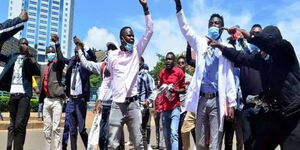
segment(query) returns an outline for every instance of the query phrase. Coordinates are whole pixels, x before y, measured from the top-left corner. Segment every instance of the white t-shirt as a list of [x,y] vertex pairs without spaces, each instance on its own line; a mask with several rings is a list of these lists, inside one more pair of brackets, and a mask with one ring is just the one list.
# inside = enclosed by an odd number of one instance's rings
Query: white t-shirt
[[[70,90],[70,95],[81,95],[82,93],[82,84],[79,72],[79,69],[80,63],[77,63],[75,67],[75,68],[72,69],[71,80],[71,84],[70,82],[71,86],[70,85],[71,89],[70,87],[71,92]],[[75,90],[72,89],[72,86],[75,75],[76,72],[76,77]]]
[[23,64],[25,56],[23,55],[19,55],[17,58],[17,59],[14,66],[13,74],[12,79],[10,92],[11,94],[16,93],[25,93],[23,85],[23,81],[22,72]]

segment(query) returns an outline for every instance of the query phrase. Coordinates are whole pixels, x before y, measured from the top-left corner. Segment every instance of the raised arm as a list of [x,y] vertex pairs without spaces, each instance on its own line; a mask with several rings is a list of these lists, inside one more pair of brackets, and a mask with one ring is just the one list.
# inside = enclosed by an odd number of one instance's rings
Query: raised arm
[[[198,37],[196,33],[190,26],[187,22],[183,11],[182,8],[180,0],[175,0],[177,13],[177,18],[179,25],[181,31],[183,35],[193,49],[193,50],[198,51],[197,46],[198,44],[202,45],[203,43],[204,45],[207,40],[204,38],[199,36]],[[198,40],[201,39],[203,40]],[[199,43],[200,42],[202,43]]]
[[101,65],[102,67],[103,62],[96,62],[87,60],[85,56],[84,57],[83,53],[81,49],[79,49],[78,52],[81,63],[82,66],[88,70],[99,75],[101,75]]
[[186,60],[187,64],[195,68],[195,61],[196,60],[192,59],[191,46],[190,47],[189,43],[187,43],[186,56]]
[[144,11],[146,24],[146,30],[144,34],[140,40],[139,41],[137,45],[137,49],[140,56],[142,56],[143,53],[146,48],[146,47],[148,44],[153,34],[153,23],[149,10],[147,3],[147,0],[139,0],[141,5],[142,5]]

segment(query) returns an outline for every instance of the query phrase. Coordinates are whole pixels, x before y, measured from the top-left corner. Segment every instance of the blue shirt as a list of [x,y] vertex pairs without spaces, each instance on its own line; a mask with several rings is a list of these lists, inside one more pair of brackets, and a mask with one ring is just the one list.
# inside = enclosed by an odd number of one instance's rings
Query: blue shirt
[[153,83],[151,82],[153,82],[152,78],[145,70],[141,70],[138,75],[138,97],[141,103],[142,102],[143,102],[147,100],[151,94],[153,90],[154,86],[153,88]]
[[200,91],[204,93],[216,93],[218,90],[218,73],[219,59],[220,53],[216,52],[219,50],[215,49],[211,49],[212,51],[212,55],[210,56],[205,56],[205,65],[203,77],[201,85],[201,89]]

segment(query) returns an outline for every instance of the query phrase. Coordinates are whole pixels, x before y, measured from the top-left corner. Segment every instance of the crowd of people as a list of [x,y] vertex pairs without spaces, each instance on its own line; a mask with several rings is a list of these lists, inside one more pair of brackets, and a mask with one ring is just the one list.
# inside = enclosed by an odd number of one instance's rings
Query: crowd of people
[[[45,149],[66,150],[69,138],[72,150],[77,150],[77,137],[78,131],[86,149],[88,145],[88,135],[85,124],[90,91],[89,76],[94,73],[103,79],[98,91],[98,98],[94,111],[101,114],[100,128],[98,145],[101,150],[109,150],[124,149],[124,124],[126,124],[129,134],[129,141],[136,150],[166,149],[171,150],[187,150],[191,149],[204,150],[220,150],[224,139],[225,150],[231,150],[233,146],[233,134],[236,133],[237,145],[237,150],[274,150],[279,144],[282,150],[295,150],[300,148],[300,72],[298,60],[293,47],[291,43],[283,38],[278,27],[270,25],[263,28],[258,24],[254,24],[249,32],[238,27],[225,28],[224,19],[220,14],[212,14],[208,21],[208,34],[203,36],[198,35],[187,22],[180,0],[174,0],[179,28],[187,43],[185,54],[178,57],[172,52],[168,52],[165,57],[165,68],[161,70],[156,82],[149,73],[149,68],[142,56],[153,34],[153,23],[146,0],[139,0],[145,16],[146,28],[144,34],[139,41],[135,42],[134,33],[131,27],[125,26],[120,31],[120,46],[113,42],[107,42],[107,57],[102,62],[97,62],[95,54],[92,50],[86,49],[83,42],[76,36],[72,39],[76,46],[73,58],[65,58],[61,51],[58,35],[52,34],[50,39],[55,45],[47,47],[46,52],[48,62],[44,70],[40,70],[40,66],[29,52],[28,40],[22,37],[19,41],[19,52],[6,55],[0,54],[0,61],[4,62],[5,66],[0,76],[0,90],[10,92],[9,110],[11,123],[8,129],[7,150],[22,150],[25,140],[26,128],[30,113],[30,101],[33,91],[40,95],[39,100],[43,105],[42,112],[44,128]],[[23,10],[19,17],[0,23],[0,46],[17,32],[23,29],[23,22],[28,21],[28,14]],[[153,106],[156,131],[156,145],[151,148],[150,141],[152,109]],[[66,103],[66,109],[63,136],[61,136],[60,125],[64,103]],[[31,85],[35,81],[33,76],[41,76],[41,90]],[[230,36],[225,42],[222,37],[222,32],[228,32]],[[194,72],[191,76],[187,72],[188,65],[194,68]],[[192,148],[190,138],[195,144]]]

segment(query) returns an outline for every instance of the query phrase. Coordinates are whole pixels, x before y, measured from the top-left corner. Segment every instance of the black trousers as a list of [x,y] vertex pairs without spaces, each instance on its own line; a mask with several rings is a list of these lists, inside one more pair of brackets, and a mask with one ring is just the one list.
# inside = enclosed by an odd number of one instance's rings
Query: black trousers
[[255,140],[253,149],[256,150],[274,150],[279,144],[281,148],[281,150],[296,150],[300,149],[300,113],[292,115],[293,116],[285,117],[281,116],[279,113],[275,112],[270,112],[268,113],[260,113],[259,115],[261,119],[257,122],[257,128]]
[[236,138],[237,140],[236,145],[237,143],[236,148],[238,150],[243,150],[243,136],[241,120],[242,116],[242,112],[238,110],[236,110],[235,113],[235,117],[233,121],[232,120],[230,121],[225,119],[224,122],[224,128],[223,137],[225,134],[225,150],[232,150],[233,144],[234,131],[236,134]]
[[[144,108],[142,111],[142,129],[143,141],[144,149],[147,150],[148,148],[148,144],[150,144],[151,124],[150,126],[151,120],[150,109],[148,108]],[[142,105],[141,107],[143,107]]]
[[25,141],[26,131],[26,127],[29,119],[30,113],[30,97],[26,95],[22,94],[18,95],[14,95],[10,97],[9,105],[10,119],[10,124],[8,128],[7,150],[11,150],[13,144],[14,150],[23,150],[23,146]]
[[254,110],[252,106],[248,106],[246,104],[242,112],[242,118],[241,116],[242,126],[243,133],[244,149],[247,150],[253,150],[253,147],[254,141],[256,138],[256,128],[258,128],[257,123],[261,120],[258,115],[254,113]]

